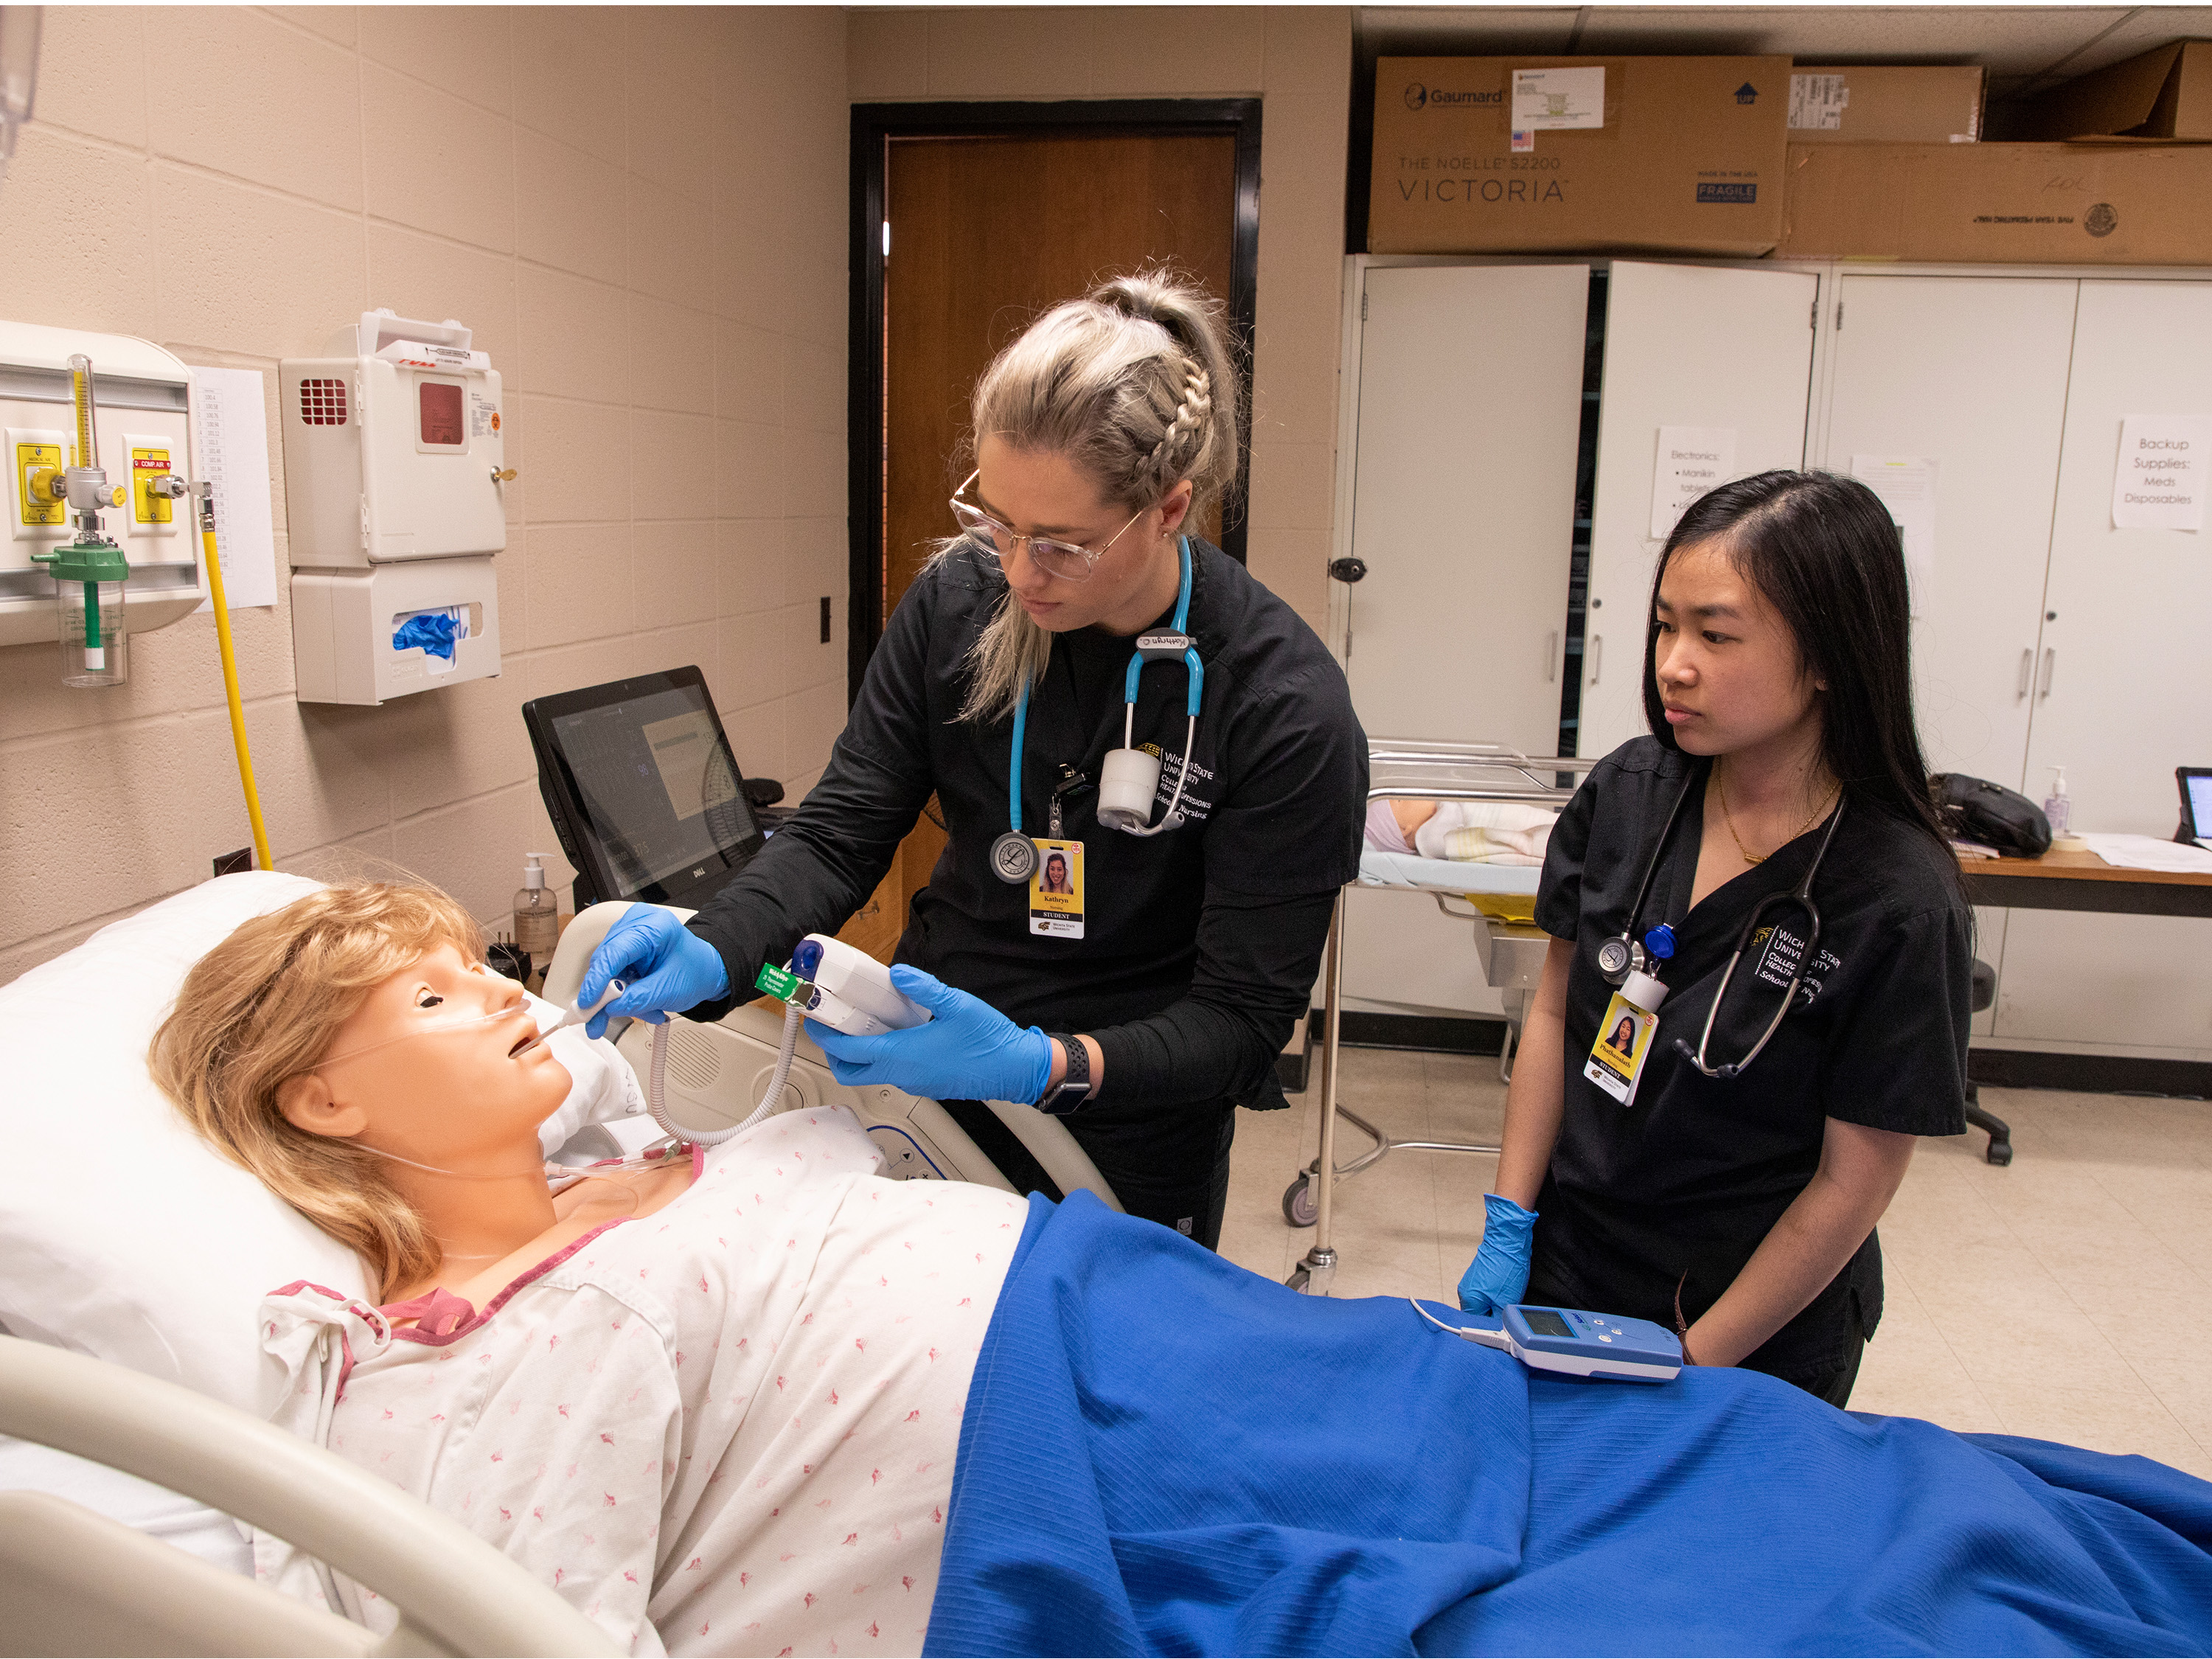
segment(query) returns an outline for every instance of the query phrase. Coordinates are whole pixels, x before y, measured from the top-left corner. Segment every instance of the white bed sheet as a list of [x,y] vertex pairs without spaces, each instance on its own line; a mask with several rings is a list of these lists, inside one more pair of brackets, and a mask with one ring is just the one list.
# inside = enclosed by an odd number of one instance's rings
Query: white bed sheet
[[1361,855],[1360,880],[1364,885],[1416,889],[1455,894],[1534,895],[1538,890],[1542,869],[1531,866],[1510,866],[1436,860],[1368,848]]

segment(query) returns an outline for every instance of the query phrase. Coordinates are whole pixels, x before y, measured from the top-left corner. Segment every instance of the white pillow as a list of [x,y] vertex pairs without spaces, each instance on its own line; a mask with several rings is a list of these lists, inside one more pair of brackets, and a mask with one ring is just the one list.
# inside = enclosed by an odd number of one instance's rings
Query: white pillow
[[[303,1279],[349,1296],[372,1291],[359,1259],[200,1140],[149,1077],[145,1052],[191,964],[248,918],[279,908],[320,885],[303,878],[255,871],[216,878],[105,928],[82,945],[0,988],[0,1322],[18,1335],[73,1349],[174,1381],[264,1417],[275,1404],[282,1372],[258,1348],[256,1311],[267,1292]],[[550,1150],[583,1124],[642,1109],[635,1079],[612,1047],[572,1028],[552,1039],[574,1081],[570,1095],[545,1131]],[[550,1024],[550,1005],[538,1004],[541,1024]]]

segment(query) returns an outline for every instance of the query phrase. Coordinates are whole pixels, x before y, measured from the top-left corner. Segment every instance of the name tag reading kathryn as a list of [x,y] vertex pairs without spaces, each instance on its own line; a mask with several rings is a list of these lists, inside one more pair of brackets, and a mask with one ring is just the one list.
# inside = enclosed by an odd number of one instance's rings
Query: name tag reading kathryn
[[1082,842],[1040,838],[1036,843],[1039,860],[1029,883],[1029,931],[1033,934],[1079,939],[1084,937],[1085,884]]
[[1632,1104],[1658,1024],[1657,1015],[1629,1000],[1618,990],[1612,995],[1583,1074],[1626,1107]]

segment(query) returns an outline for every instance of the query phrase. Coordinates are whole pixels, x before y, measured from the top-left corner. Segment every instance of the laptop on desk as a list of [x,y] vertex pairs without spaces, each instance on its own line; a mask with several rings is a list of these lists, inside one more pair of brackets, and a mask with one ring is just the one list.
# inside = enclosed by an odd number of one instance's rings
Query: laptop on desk
[[2212,851],[2212,767],[2178,767],[2176,775],[2181,799],[2181,824],[2175,838]]
[[746,799],[744,784],[700,670],[690,665],[532,700],[522,709],[538,763],[540,793],[566,858],[576,870],[574,908],[606,900],[639,900],[695,909],[702,907],[758,853],[766,840]]

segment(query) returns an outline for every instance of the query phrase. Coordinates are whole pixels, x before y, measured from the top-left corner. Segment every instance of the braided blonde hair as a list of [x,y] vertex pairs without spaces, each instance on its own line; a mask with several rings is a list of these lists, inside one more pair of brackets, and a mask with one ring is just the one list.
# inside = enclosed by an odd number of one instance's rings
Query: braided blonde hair
[[[1133,513],[1157,504],[1186,478],[1194,487],[1189,518],[1199,518],[1235,489],[1241,452],[1240,386],[1222,305],[1201,288],[1164,267],[1152,267],[1101,284],[1085,300],[1067,301],[1046,313],[1000,352],[976,383],[968,450],[989,434],[1020,450],[1062,454],[1095,480],[1103,501]],[[1010,713],[1024,684],[1034,684],[1049,659],[1051,635],[1008,597],[1000,605],[971,653],[969,684],[959,718],[988,722]],[[939,546],[939,559],[960,544],[956,540]]]

